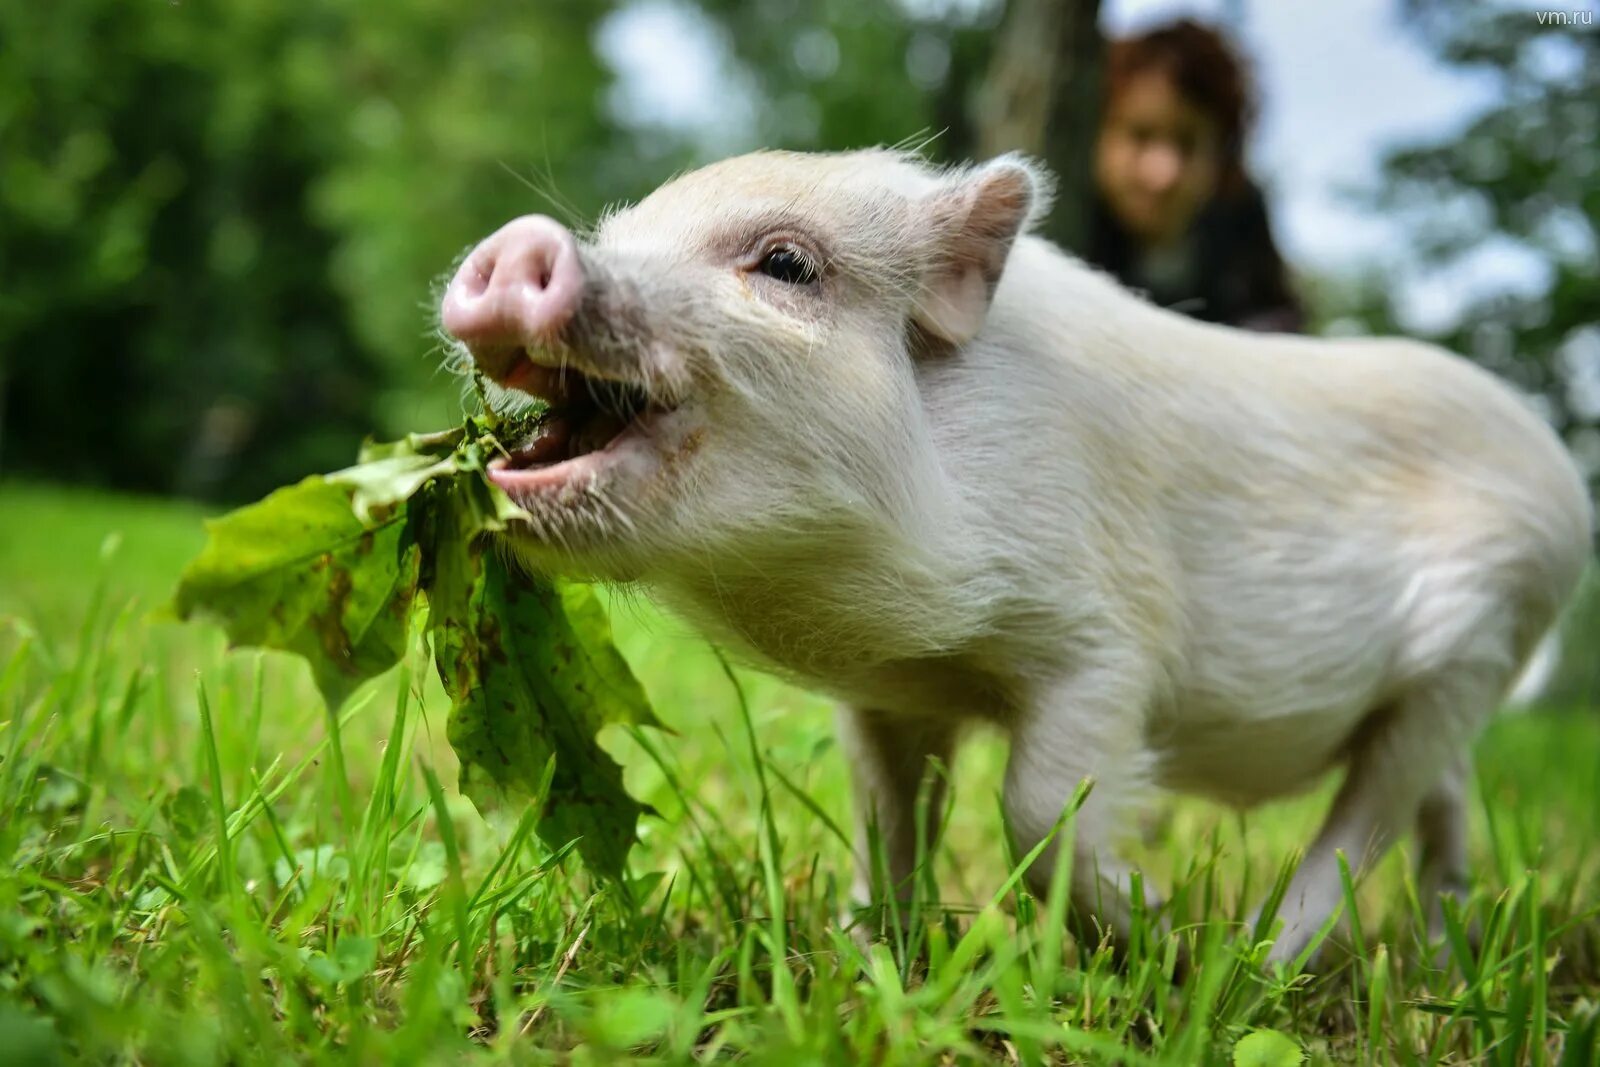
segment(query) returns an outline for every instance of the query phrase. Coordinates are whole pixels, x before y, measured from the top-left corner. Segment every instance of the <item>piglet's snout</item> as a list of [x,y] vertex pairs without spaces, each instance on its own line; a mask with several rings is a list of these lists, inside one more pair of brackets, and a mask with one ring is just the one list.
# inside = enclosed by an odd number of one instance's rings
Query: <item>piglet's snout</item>
[[519,357],[524,346],[537,346],[554,341],[578,309],[585,281],[575,238],[566,228],[546,216],[525,216],[512,221],[477,245],[450,282],[443,299],[440,316],[445,330],[464,343],[481,372],[502,384],[524,363]]

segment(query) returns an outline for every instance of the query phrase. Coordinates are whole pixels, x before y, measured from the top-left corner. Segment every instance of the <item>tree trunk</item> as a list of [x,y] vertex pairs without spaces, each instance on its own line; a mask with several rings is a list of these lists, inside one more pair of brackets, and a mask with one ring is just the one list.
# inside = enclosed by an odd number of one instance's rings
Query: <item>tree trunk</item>
[[1057,179],[1056,202],[1043,233],[1071,251],[1082,253],[1087,243],[1092,197],[1092,153],[1099,122],[1103,51],[1103,41],[1098,26],[1099,0],[1011,0],[996,37],[993,55],[979,105],[978,146],[984,158],[1016,149],[1040,159],[1050,167]]

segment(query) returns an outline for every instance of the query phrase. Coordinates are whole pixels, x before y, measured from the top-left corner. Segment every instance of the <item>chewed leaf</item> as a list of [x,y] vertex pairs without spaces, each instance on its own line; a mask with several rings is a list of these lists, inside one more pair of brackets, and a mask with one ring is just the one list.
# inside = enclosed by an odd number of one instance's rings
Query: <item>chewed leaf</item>
[[394,509],[402,506],[429,480],[455,473],[459,468],[453,457],[438,458],[426,455],[398,453],[387,457],[366,462],[326,475],[328,482],[348,486],[353,490],[350,502],[357,518],[364,524],[380,522]]
[[[624,791],[620,767],[600,748],[594,736],[607,722],[655,723],[638,682],[611,644],[603,610],[589,597],[519,576],[491,554],[483,556],[465,622],[434,633],[441,674],[455,702],[447,734],[461,761],[461,789],[480,806],[496,802],[504,792],[526,797],[536,790],[546,762],[554,755],[555,769],[539,834],[553,848],[578,838],[578,850],[592,870],[619,878],[643,807]],[[569,599],[577,610],[568,616]]]
[[358,453],[357,465],[364,465],[402,456],[427,456],[438,459],[448,456],[463,444],[479,427],[470,419],[467,424],[447,431],[423,434],[409,434],[395,442],[378,442],[368,439]]
[[[557,850],[573,841],[592,870],[619,878],[643,807],[623,790],[621,769],[596,743],[598,729],[614,721],[658,726],[642,689],[613,644],[605,611],[588,587],[543,582],[509,571],[492,549],[491,535],[505,531],[523,512],[484,475],[489,460],[505,451],[498,434],[525,435],[527,424],[511,425],[484,415],[453,431],[364,446],[357,465],[324,477],[313,477],[208,524],[209,543],[184,573],[173,607],[180,617],[203,615],[220,620],[233,643],[283,649],[306,657],[329,704],[338,706],[356,685],[398,662],[419,591],[424,592],[436,665],[454,704],[448,733],[461,761],[461,789],[482,807],[507,793],[545,796],[540,834]],[[552,769],[548,791],[540,791],[547,767]]]
[[184,571],[173,605],[178,617],[208,616],[221,622],[231,643],[292,651],[306,658],[329,707],[336,707],[363,681],[388,669],[399,661],[420,575],[420,555],[405,508],[397,505],[375,525],[364,525],[352,509],[352,487],[314,476],[206,524],[209,536],[205,549]]
[[538,421],[536,414],[509,420],[485,415],[468,418],[463,426],[439,433],[411,434],[395,442],[365,442],[356,465],[328,475],[328,479],[352,485],[356,490],[353,502],[359,516],[368,523],[386,507],[412,498],[430,481],[450,481],[449,491],[470,493],[476,533],[504,530],[506,524],[525,513],[501,490],[492,484],[484,473],[490,460],[507,452],[500,435],[509,441],[525,436]]
[[574,704],[581,706],[590,718],[603,723],[628,723],[665,729],[655,716],[644,690],[613,642],[609,618],[592,587],[580,583],[556,582],[566,626],[563,634],[551,635],[556,639],[544,647],[546,651],[562,661],[559,666],[550,660],[551,672],[560,674],[568,684]]

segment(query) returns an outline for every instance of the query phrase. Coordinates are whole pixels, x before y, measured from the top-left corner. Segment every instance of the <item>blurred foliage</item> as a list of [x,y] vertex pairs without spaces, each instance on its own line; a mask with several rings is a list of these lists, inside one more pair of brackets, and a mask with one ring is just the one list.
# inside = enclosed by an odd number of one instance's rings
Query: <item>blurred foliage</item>
[[[437,282],[468,244],[516,214],[538,209],[581,224],[609,202],[638,196],[698,159],[764,143],[810,149],[888,142],[949,130],[929,151],[953,159],[970,150],[970,99],[997,4],[924,5],[915,16],[895,6],[788,0],[546,4],[328,0],[309,6],[245,0],[224,4],[65,0],[0,6],[0,455],[4,469],[131,488],[239,500],[350,459],[361,436],[422,429],[455,419],[460,386],[441,367],[432,309]],[[630,115],[602,41],[620,19],[655,11],[709,42],[730,87],[722,139]]]
[[647,186],[651,177],[597,164],[595,156],[623,148],[600,112],[607,76],[589,43],[605,5],[452,4],[439,0],[407,0],[383,6],[340,0],[306,6],[247,0],[218,4],[64,0],[0,6],[0,389],[5,393],[4,457],[7,467],[135,488],[242,498],[350,459],[361,436],[389,423],[451,414],[445,404],[422,405],[417,396],[454,396],[431,339],[430,285],[470,240],[538,200],[510,171],[539,173],[538,184],[582,191],[580,209]]
[[[1535,11],[1467,0],[1405,0],[1403,10],[1409,30],[1445,64],[1492,79],[1498,101],[1450,136],[1401,148],[1387,156],[1376,204],[1406,230],[1412,253],[1427,271],[1445,271],[1487,248],[1508,247],[1545,265],[1544,278],[1533,288],[1501,291],[1470,301],[1457,321],[1433,338],[1519,384],[1535,397],[1587,467],[1593,484],[1600,488],[1600,35],[1593,24],[1568,24],[1540,18]],[[1409,332],[1396,297],[1415,265],[1399,262],[1355,292],[1357,313],[1375,333]]]
[[[353,436],[365,416],[362,382],[370,376],[318,268],[332,247],[332,234],[304,219],[301,205],[315,176],[314,153],[282,88],[282,27],[265,4],[243,4],[220,11],[68,0],[54,5],[8,4],[0,12],[0,232],[0,346],[7,389],[6,459],[68,475],[152,488],[206,481],[209,456],[200,442],[233,443],[262,479],[279,479],[295,468],[297,452],[320,452],[320,437]],[[216,32],[229,22],[226,47]]]
[[744,85],[760,96],[759,125],[762,141],[799,149],[833,149],[875,143],[925,144],[931,157],[952,162],[974,157],[978,141],[974,120],[975,98],[989,62],[993,33],[1005,10],[1005,2],[861,3],[857,0],[700,0],[700,8],[712,19],[736,56]]

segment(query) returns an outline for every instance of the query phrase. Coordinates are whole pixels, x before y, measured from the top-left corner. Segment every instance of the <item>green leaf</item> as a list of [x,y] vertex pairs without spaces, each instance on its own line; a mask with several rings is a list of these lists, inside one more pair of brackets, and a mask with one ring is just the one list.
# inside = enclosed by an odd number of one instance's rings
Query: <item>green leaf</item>
[[462,426],[446,431],[423,434],[409,434],[396,442],[376,442],[369,439],[364,443],[358,454],[358,466],[394,457],[424,455],[439,458],[453,453],[468,437],[481,429],[481,420],[470,419]]
[[634,988],[609,988],[596,991],[590,1015],[584,1026],[586,1035],[602,1047],[618,1050],[628,1049],[656,1038],[666,1031],[679,1011],[679,1005],[671,994],[656,989]]
[[329,880],[341,883],[348,881],[350,874],[350,860],[332,845],[322,844],[314,847],[298,849],[293,853],[292,862],[282,856],[274,862],[273,873],[278,887],[288,887],[298,877],[304,885],[321,880]]
[[173,607],[180,619],[203,615],[221,622],[232,645],[262,646],[294,652],[306,658],[329,706],[336,709],[357,685],[396,664],[404,649],[405,633],[419,581],[420,557],[404,507],[394,506],[383,519],[368,527],[353,512],[351,486],[314,476],[208,523],[209,542],[183,573]]
[[534,582],[508,569],[496,555],[479,556],[480,567],[465,617],[447,619],[435,633],[440,675],[455,702],[447,733],[461,763],[461,790],[481,807],[536,792],[545,762],[554,754],[555,770],[539,835],[554,848],[576,838],[579,852],[592,870],[619,878],[643,807],[623,789],[621,769],[599,746],[594,736],[605,723],[657,724],[639,684],[612,645],[606,616],[587,588]]
[[1237,1042],[1233,1051],[1233,1067],[1297,1067],[1304,1062],[1304,1054],[1300,1047],[1291,1037],[1275,1030],[1258,1030],[1247,1035]]
[[207,828],[211,815],[205,795],[195,786],[183,785],[163,802],[162,811],[171,830],[176,839],[188,843],[198,841]]
[[408,454],[403,452],[361,463],[326,476],[328,481],[351,487],[351,506],[358,520],[365,524],[378,523],[389,517],[426,483],[438,477],[455,473],[459,467],[453,457],[439,458],[423,454]]
[[449,735],[461,763],[461,788],[480,808],[538,792],[547,766],[555,767],[538,833],[555,849],[574,841],[588,866],[601,874],[620,878],[642,806],[623,790],[621,769],[598,745],[595,734],[609,722],[658,726],[640,685],[613,644],[606,612],[590,588],[573,584],[553,584],[510,570],[488,542],[521,512],[483,473],[490,457],[503,451],[496,433],[522,434],[526,427],[473,417],[457,430],[364,447],[358,465],[287,488],[210,524],[208,546],[185,572],[174,606],[180,617],[204,614],[221,620],[232,642],[292,650],[308,659],[331,706],[340,703],[354,686],[394,664],[403,652],[406,627],[419,591],[423,591],[436,666],[453,703]]
[[52,765],[41,763],[36,772],[36,790],[34,796],[34,811],[44,814],[65,815],[80,813],[87,799],[88,791],[84,782],[77,777]]
[[437,668],[448,692],[455,696],[476,685],[476,646],[471,639],[477,628],[476,614],[481,611],[482,537],[498,525],[492,505],[471,479],[456,479],[433,486],[419,502],[427,519],[424,534],[430,566],[426,584],[429,613],[429,627]]
[[372,938],[349,935],[340,937],[332,953],[309,952],[305,961],[307,969],[312,975],[327,986],[345,984],[359,980],[369,974],[376,961],[377,942]]
[[0,1048],[6,1049],[7,1063],[22,1065],[49,1065],[68,1062],[66,1046],[54,1024],[49,1020],[36,1015],[17,1004],[0,1004]]

